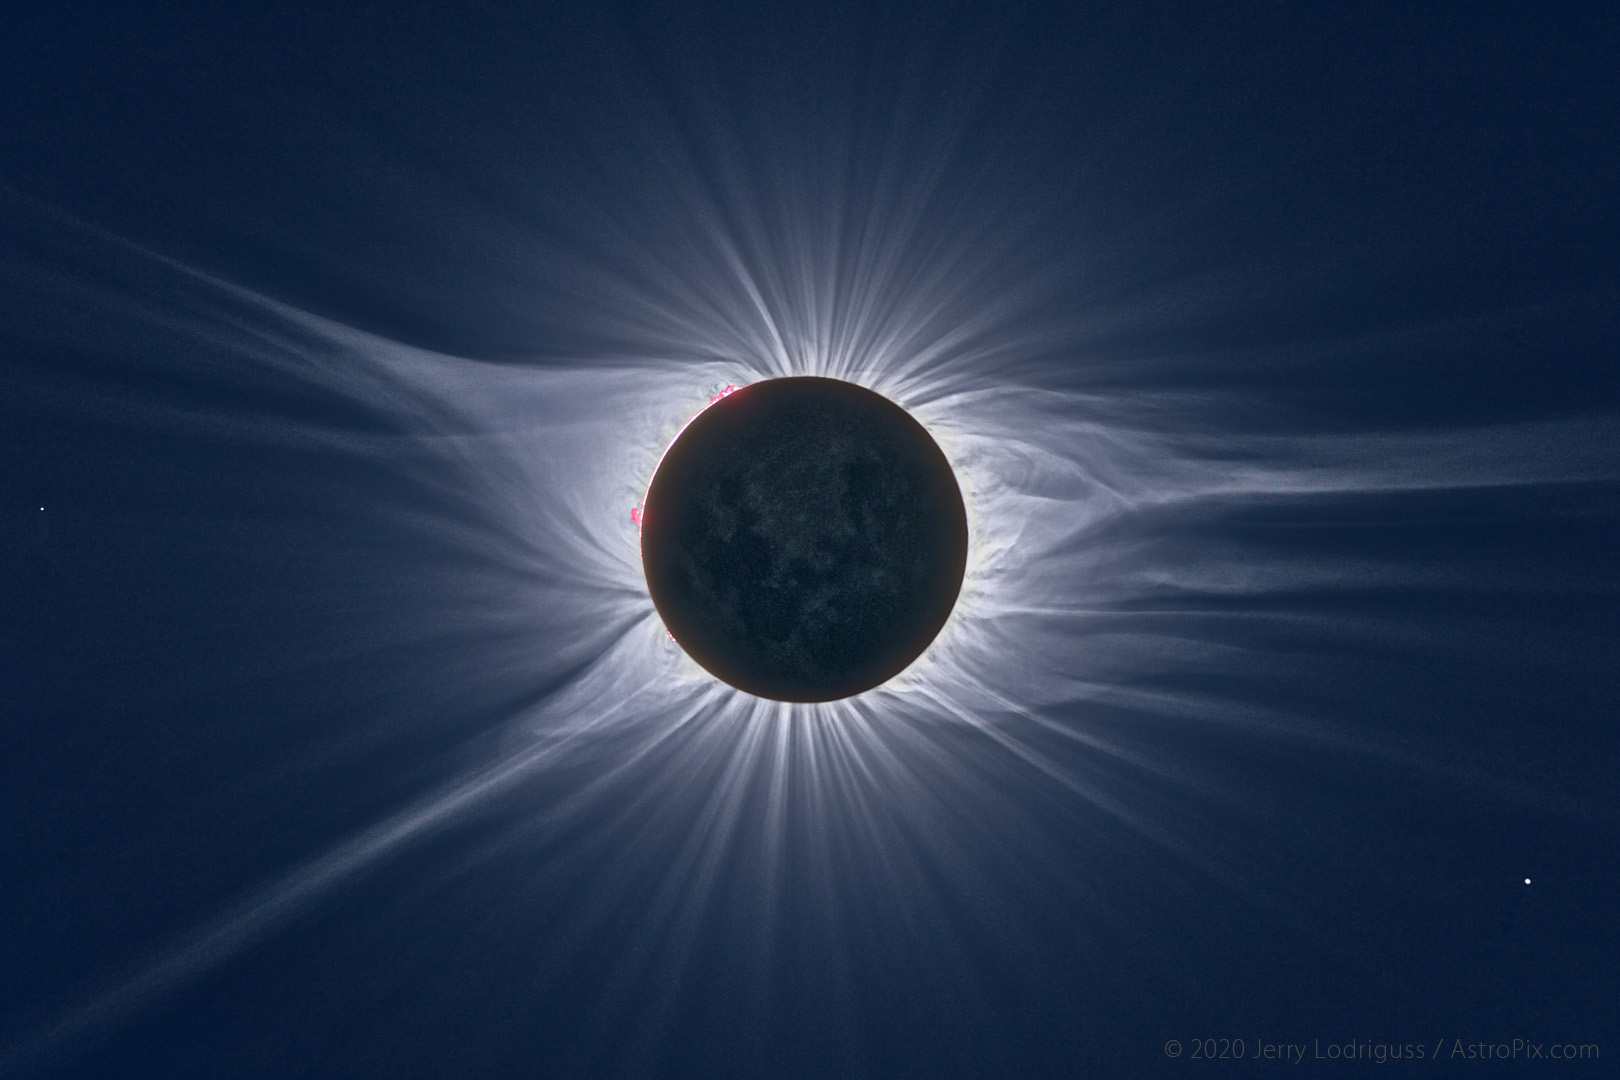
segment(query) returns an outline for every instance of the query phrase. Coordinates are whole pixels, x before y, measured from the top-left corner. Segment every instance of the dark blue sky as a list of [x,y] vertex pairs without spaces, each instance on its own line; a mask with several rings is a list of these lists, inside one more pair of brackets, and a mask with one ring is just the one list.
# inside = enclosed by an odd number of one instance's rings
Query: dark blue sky
[[[160,14],[23,3],[0,14],[0,718],[0,1072],[91,1077],[345,1076],[1134,1077],[1202,1070],[1196,1039],[1420,1047],[1451,1071],[1486,1072],[1455,1044],[1589,1044],[1620,1057],[1615,762],[1620,291],[1620,18],[1591,4],[1338,11],[1266,2],[1193,13],[1128,5],[573,5]],[[769,717],[673,678],[645,597],[597,520],[627,524],[643,457],[705,384],[837,367],[946,429],[980,495],[981,588],[923,693],[837,717]]]

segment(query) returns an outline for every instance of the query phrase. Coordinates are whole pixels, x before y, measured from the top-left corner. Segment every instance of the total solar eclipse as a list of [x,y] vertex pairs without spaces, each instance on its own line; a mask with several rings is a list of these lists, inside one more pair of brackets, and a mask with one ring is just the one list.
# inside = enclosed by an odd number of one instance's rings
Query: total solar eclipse
[[684,428],[658,465],[642,513],[641,551],[649,592],[670,634],[699,665],[724,682],[760,698],[804,702],[836,700],[865,692],[899,674],[929,646],[947,620],[958,597],[966,565],[968,530],[963,500],[949,461],[922,425],[886,397],[851,383],[822,377],[788,377],[757,383],[720,398]]

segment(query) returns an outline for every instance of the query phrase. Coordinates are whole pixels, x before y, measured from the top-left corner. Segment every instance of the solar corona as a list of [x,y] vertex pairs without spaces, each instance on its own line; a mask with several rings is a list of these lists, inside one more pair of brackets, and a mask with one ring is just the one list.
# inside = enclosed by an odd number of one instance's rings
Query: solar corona
[[39,3],[0,46],[0,431],[5,463],[0,922],[0,1077],[692,1077],[1153,1077],[1195,1058],[1300,1059],[1306,1035],[1360,1060],[1452,1055],[1454,1039],[1540,1032],[1597,1054],[1620,968],[1602,876],[1620,842],[1611,718],[1620,699],[1620,383],[1620,217],[1612,213],[1617,140],[1595,139],[1620,91],[1593,5],[1536,5],[1526,23],[1374,8],[1178,11],[1173,21],[1103,4],[562,4],[470,6],[211,5],[205,17],[131,4],[94,21]]

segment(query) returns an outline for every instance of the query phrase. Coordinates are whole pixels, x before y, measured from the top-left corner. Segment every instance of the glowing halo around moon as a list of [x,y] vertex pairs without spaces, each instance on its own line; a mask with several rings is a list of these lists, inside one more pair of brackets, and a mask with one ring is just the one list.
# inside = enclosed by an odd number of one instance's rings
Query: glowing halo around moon
[[[684,277],[654,258],[619,272],[587,266],[576,276],[598,306],[579,318],[604,344],[589,353],[495,362],[434,352],[341,324],[78,227],[70,241],[101,243],[100,281],[46,329],[67,343],[111,323],[131,341],[128,362],[175,366],[198,356],[245,383],[304,384],[388,422],[376,430],[299,415],[242,421],[185,401],[163,404],[163,421],[295,451],[318,448],[392,479],[403,495],[362,509],[417,554],[409,581],[353,584],[357,596],[409,586],[411,605],[372,621],[359,601],[332,615],[349,649],[414,646],[442,672],[448,701],[463,687],[497,687],[513,705],[470,741],[453,776],[250,893],[46,1033],[42,1044],[65,1045],[121,1018],[262,940],[352,876],[503,799],[523,801],[511,843],[603,845],[621,871],[590,882],[600,908],[645,898],[624,946],[651,993],[672,994],[726,866],[743,866],[754,887],[728,924],[749,943],[739,984],[765,992],[787,897],[812,897],[801,918],[834,920],[834,889],[857,878],[919,918],[1002,920],[995,886],[1063,856],[1065,866],[1107,862],[1128,838],[1135,862],[1247,887],[1180,807],[1233,795],[1188,765],[1179,747],[1192,735],[1263,746],[1284,743],[1485,788],[1496,780],[1260,699],[1207,675],[1292,679],[1335,652],[1298,653],[1296,641],[1357,642],[1393,633],[1376,619],[1288,605],[1311,588],[1346,595],[1433,582],[1446,571],[1368,557],[1272,549],[1220,525],[1232,506],[1327,507],[1362,495],[1543,484],[1608,474],[1608,420],[1529,422],[1454,429],[1293,434],[1250,423],[1242,394],[1132,380],[1161,303],[1073,315],[1041,300],[1047,265],[1022,258],[1016,234],[983,251],[959,228],[933,247],[909,242],[932,228],[926,200],[888,218],[853,270],[809,227],[730,232],[697,214]],[[818,703],[764,701],[714,680],[667,637],[648,594],[633,520],[662,454],[715,390],[793,375],[825,376],[877,391],[920,421],[950,461],[967,510],[969,560],[956,606],[926,653],[899,676],[857,697]],[[586,835],[569,828],[609,809],[620,831]],[[663,998],[626,1024],[655,1024]]]

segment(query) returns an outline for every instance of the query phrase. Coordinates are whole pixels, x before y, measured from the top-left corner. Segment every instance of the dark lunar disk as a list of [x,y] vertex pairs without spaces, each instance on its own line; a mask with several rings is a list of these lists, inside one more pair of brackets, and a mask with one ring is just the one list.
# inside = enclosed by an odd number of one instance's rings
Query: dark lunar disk
[[643,512],[641,550],[651,596],[669,632],[699,664],[720,679],[755,696],[786,701],[828,701],[858,694],[893,678],[925,650],[947,620],[961,588],[967,556],[967,522],[961,494],[948,461],[924,428],[901,408],[875,392],[830,378],[794,377],[755,383],[715,402],[684,429],[658,466]]

